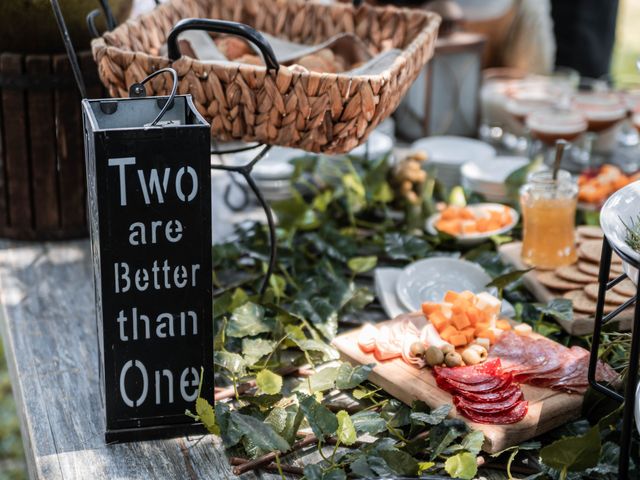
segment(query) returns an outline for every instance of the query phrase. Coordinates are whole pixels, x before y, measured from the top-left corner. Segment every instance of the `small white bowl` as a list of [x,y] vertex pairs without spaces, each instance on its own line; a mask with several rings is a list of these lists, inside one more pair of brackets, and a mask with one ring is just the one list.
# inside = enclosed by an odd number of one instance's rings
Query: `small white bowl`
[[[511,231],[519,221],[519,215],[517,211],[512,208],[502,204],[496,203],[479,203],[477,204],[468,205],[468,208],[473,211],[484,210],[503,210],[506,206],[509,210],[512,218],[512,222],[500,229],[488,232],[472,234],[463,234],[454,237],[459,245],[466,246],[472,246],[484,242],[492,236],[505,234]],[[438,231],[435,225],[440,218],[441,214],[437,213],[428,218],[426,224],[426,231],[433,236],[438,235]]]

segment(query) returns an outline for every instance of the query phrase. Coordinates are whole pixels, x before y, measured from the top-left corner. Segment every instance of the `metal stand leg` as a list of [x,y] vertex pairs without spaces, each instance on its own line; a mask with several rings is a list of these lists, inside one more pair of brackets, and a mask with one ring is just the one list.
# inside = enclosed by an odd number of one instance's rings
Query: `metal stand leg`
[[269,233],[270,255],[267,270],[260,289],[260,295],[264,295],[267,288],[276,263],[277,253],[277,244],[275,223],[272,212],[260,190],[251,176],[252,170],[256,163],[264,157],[271,148],[271,145],[264,145],[260,144],[255,146],[245,147],[238,149],[222,151],[211,151],[215,154],[221,154],[234,153],[260,147],[265,147],[247,164],[242,166],[212,165],[211,168],[240,174],[244,178],[266,214]]
[[638,372],[638,366],[640,351],[640,288],[636,294],[636,299],[630,355],[624,406],[622,428],[620,440],[620,451],[619,470],[618,474],[620,479],[627,479],[629,467],[631,448],[632,434],[634,426],[634,416],[635,396]]
[[[640,349],[640,289],[636,290],[636,296],[604,317],[604,309],[606,292],[627,277],[624,273],[614,280],[609,281],[612,252],[612,248],[606,237],[603,242],[599,275],[599,288],[598,297],[589,365],[588,378],[589,384],[596,390],[620,402],[624,402],[624,406],[620,442],[620,452],[618,474],[618,478],[625,480],[629,478],[629,470],[632,436],[634,425],[634,411]],[[633,304],[635,302],[632,338],[627,383],[624,396],[597,382],[596,378],[599,347],[602,325],[611,320],[621,312]]]

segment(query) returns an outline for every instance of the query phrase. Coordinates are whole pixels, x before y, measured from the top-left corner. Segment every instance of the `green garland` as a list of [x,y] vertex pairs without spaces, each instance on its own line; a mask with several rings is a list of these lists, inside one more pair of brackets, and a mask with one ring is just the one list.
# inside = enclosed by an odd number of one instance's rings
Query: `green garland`
[[[535,304],[519,278],[525,272],[514,272],[502,263],[494,247],[508,238],[496,238],[472,250],[459,253],[450,239],[426,236],[420,227],[443,191],[432,179],[423,183],[419,203],[404,203],[394,192],[390,166],[386,158],[370,162],[352,158],[307,157],[296,160],[291,199],[272,205],[279,219],[277,267],[262,300],[256,293],[268,259],[268,243],[264,226],[254,223],[238,226],[233,240],[213,247],[215,296],[214,304],[216,385],[233,387],[233,399],[210,404],[211,399],[199,398],[191,415],[203,422],[210,432],[221,436],[231,455],[255,458],[270,451],[287,452],[296,441],[298,429],[309,426],[318,440],[317,447],[323,461],[303,468],[308,480],[431,474],[467,479],[476,477],[483,435],[459,420],[445,418],[451,407],[447,404],[433,410],[421,401],[407,407],[366,380],[372,366],[353,367],[337,360],[337,353],[328,343],[338,332],[358,325],[364,309],[368,315],[383,319],[385,315],[373,301],[371,271],[375,266],[399,266],[437,253],[459,254],[484,266],[503,295],[516,306],[517,318],[532,325],[535,330],[564,344],[588,346],[589,338],[569,337],[552,318],[572,316],[571,302],[559,298],[546,305]],[[534,478],[616,478],[618,407],[589,391],[585,399],[584,417],[538,439],[497,454],[506,465],[506,475],[511,478],[512,461],[526,449],[535,463],[529,465]],[[602,353],[613,366],[623,371],[630,336],[607,332]],[[283,378],[285,372],[299,365],[311,365],[312,373],[304,379]],[[342,408],[332,403],[336,389],[356,400],[357,408]],[[247,392],[244,386],[251,379],[256,387]],[[355,443],[362,434],[370,437],[366,443]]]

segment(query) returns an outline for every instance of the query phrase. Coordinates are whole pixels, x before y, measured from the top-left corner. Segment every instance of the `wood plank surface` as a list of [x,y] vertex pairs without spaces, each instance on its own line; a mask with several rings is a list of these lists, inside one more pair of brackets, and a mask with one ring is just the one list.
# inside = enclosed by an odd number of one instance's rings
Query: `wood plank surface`
[[[31,229],[33,225],[33,212],[30,176],[29,147],[27,143],[27,121],[25,95],[24,91],[11,88],[3,88],[2,95],[3,141],[7,191],[9,200],[8,208],[9,218],[9,223],[20,230]],[[21,55],[3,52],[0,56],[0,71],[8,75],[25,73]]]
[[[30,142],[30,162],[32,170],[31,180],[32,184],[34,212],[34,218],[36,229],[50,230],[59,227],[59,207],[57,162],[55,149],[56,139],[56,130],[53,97],[51,90],[45,89],[33,89],[27,93],[28,135]],[[30,55],[25,58],[25,69],[27,74],[36,77],[40,75],[48,77],[51,73],[51,57],[47,55]]]
[[[87,241],[42,244],[0,241],[0,299],[2,303],[0,327],[19,413],[30,477],[49,480],[66,479],[147,479],[180,480],[234,478],[225,452],[218,437],[209,436],[113,445],[104,445],[105,422],[99,395],[98,360],[93,287],[91,279],[89,245]],[[242,479],[277,479],[280,475],[248,473]]]
[[[486,439],[482,449],[489,453],[494,453],[532,438],[559,426],[579,416],[583,399],[582,395],[564,393],[528,385],[521,385],[522,390],[529,403],[528,412],[524,419],[513,425],[489,425],[472,422],[456,413],[454,408],[450,416],[464,420],[474,429],[483,431]],[[384,362],[378,362],[372,353],[364,353],[357,344],[359,328],[334,338],[333,344],[340,352],[343,359],[355,365],[376,364],[368,380],[381,387],[390,394],[409,405],[416,400],[422,400],[433,408],[447,403],[452,405],[452,396],[438,387],[430,369],[419,369],[409,365],[399,358]]]
[[[555,319],[564,330],[572,335],[580,336],[592,334],[594,327],[594,315],[589,315],[577,312],[574,312],[573,320],[567,320]],[[560,296],[553,292],[539,282],[536,277],[535,270],[523,275],[523,282],[527,288],[539,302],[546,303],[555,298]],[[503,260],[512,265],[517,269],[524,269],[528,268],[521,260],[521,256],[522,242],[513,242],[499,246],[499,252]],[[630,331],[633,319],[633,309],[630,308],[622,312],[611,322],[618,324],[617,329],[621,331]]]

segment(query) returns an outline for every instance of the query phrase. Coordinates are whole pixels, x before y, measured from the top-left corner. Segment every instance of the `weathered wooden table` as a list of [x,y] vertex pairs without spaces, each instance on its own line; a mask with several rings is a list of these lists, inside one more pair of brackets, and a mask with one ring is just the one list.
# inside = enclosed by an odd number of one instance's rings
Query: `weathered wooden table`
[[[210,436],[113,445],[105,445],[104,438],[105,423],[99,394],[98,357],[93,289],[89,245],[88,241],[56,243],[25,243],[0,241],[0,300],[2,304],[0,327],[19,413],[30,478],[51,480],[68,479],[221,479],[234,477],[219,438]],[[258,478],[280,478],[265,473]],[[241,478],[257,478],[250,472]]]

